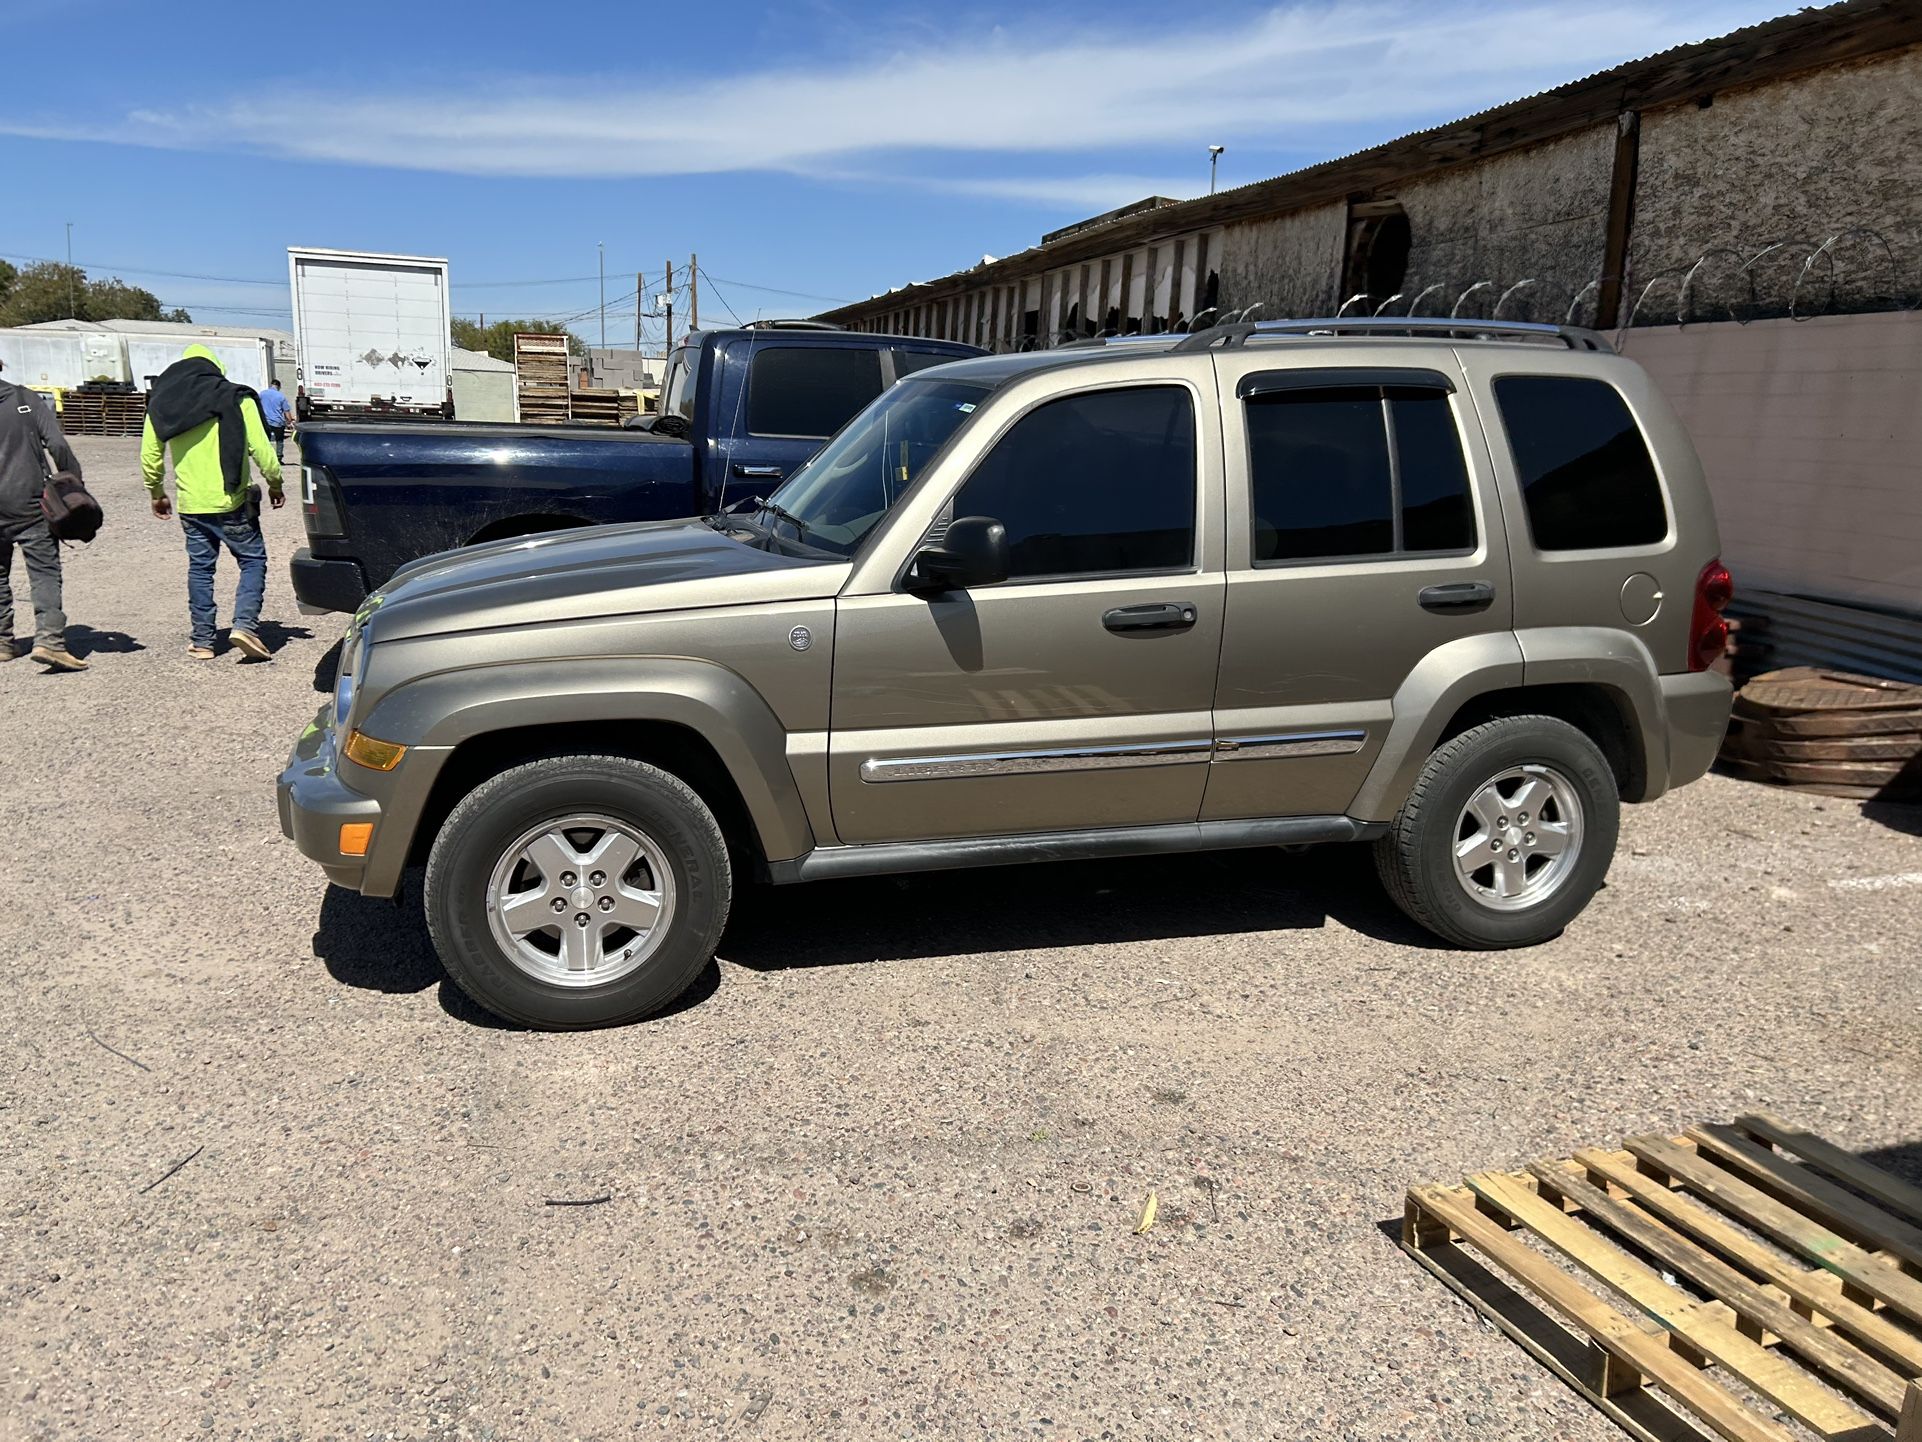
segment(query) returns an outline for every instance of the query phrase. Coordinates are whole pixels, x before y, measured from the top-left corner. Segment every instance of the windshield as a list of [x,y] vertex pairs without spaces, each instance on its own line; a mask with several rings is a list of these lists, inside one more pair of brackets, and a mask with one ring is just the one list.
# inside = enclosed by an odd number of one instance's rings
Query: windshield
[[845,556],[851,553],[993,389],[986,383],[933,379],[901,382],[870,404],[781,486],[764,508],[763,519],[778,536],[789,528],[800,545]]

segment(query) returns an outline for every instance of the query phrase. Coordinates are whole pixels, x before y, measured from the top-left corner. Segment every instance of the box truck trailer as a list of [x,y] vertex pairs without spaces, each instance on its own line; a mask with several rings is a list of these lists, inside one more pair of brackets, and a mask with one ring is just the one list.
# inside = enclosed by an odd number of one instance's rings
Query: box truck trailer
[[450,305],[446,259],[356,251],[289,248],[290,279],[298,355],[296,406],[300,418],[376,414],[453,416],[450,356]]
[[127,369],[135,390],[150,391],[153,381],[170,366],[179,361],[188,345],[202,345],[214,354],[228,379],[260,392],[275,375],[273,342],[262,338],[214,335],[145,334],[127,332],[117,337],[125,347]]
[[0,360],[5,378],[15,384],[48,392],[86,387],[126,389],[132,378],[122,337],[112,333],[71,331],[28,327],[0,329]]

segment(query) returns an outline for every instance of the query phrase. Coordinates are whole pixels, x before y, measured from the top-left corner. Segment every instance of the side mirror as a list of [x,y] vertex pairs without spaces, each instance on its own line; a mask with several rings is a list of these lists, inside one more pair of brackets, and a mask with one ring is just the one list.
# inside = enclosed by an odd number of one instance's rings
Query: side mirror
[[906,576],[907,589],[919,595],[998,584],[1009,578],[1010,564],[1005,525],[991,517],[967,516],[952,521],[940,545],[924,547],[913,558]]

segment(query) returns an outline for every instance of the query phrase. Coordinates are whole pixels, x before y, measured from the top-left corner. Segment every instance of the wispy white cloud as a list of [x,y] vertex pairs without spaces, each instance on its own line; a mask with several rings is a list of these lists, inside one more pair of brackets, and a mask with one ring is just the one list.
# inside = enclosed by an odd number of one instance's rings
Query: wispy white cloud
[[[1318,0],[1268,9],[1238,23],[1157,24],[1120,39],[1066,33],[1045,19],[863,57],[833,68],[753,70],[665,84],[646,77],[555,76],[372,93],[258,90],[199,105],[143,107],[92,133],[0,112],[0,133],[218,151],[243,150],[290,159],[494,176],[630,177],[776,170],[828,179],[857,177],[1044,204],[1109,205],[1161,190],[1185,195],[1195,188],[1129,174],[1078,173],[1078,163],[1155,145],[1241,142],[1268,148],[1314,146],[1316,137],[1365,125],[1386,136],[1420,118],[1468,112],[1639,54],[1750,23],[1769,12],[1754,0],[1719,0],[1685,11],[1653,0],[1599,1],[1490,0],[1466,11],[1398,0]],[[1031,174],[1039,163],[1071,174],[1059,179]]]

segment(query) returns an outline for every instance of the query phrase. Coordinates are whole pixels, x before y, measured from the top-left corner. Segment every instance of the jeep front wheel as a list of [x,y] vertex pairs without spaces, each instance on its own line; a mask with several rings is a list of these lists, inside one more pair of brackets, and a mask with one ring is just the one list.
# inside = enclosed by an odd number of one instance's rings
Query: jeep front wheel
[[586,756],[543,759],[505,771],[475,789],[454,808],[432,847],[426,871],[425,906],[430,933],[451,979],[478,1004],[503,1018],[540,1029],[576,1029],[633,1021],[664,1008],[689,987],[711,959],[728,913],[732,882],[725,839],[710,810],[692,788],[661,769],[628,758]]
[[1416,922],[1459,946],[1487,949],[1532,945],[1556,936],[1584,909],[1605,877],[1614,852],[1619,822],[1619,796],[1609,763],[1588,736],[1559,719],[1542,716],[1499,718],[1453,738],[1429,756],[1406,803],[1376,847],[1377,868],[1392,899]]

